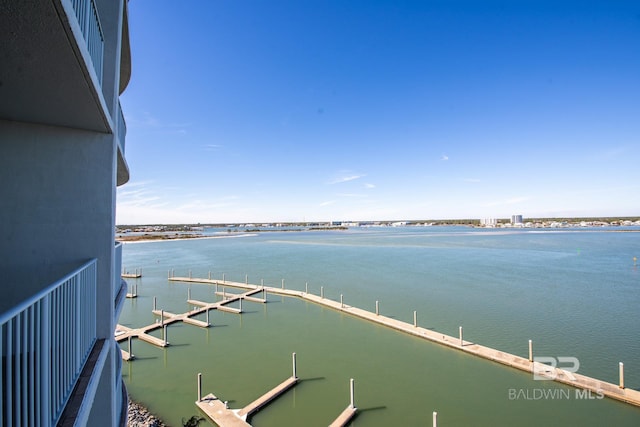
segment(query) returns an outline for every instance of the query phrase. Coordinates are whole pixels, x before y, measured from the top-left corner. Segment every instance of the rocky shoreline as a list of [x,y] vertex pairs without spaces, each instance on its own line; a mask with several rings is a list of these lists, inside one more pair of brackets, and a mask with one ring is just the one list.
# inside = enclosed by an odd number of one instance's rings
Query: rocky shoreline
[[130,400],[129,399],[128,410],[128,414],[127,427],[166,427],[166,425],[159,419],[149,412],[146,408],[139,404]]

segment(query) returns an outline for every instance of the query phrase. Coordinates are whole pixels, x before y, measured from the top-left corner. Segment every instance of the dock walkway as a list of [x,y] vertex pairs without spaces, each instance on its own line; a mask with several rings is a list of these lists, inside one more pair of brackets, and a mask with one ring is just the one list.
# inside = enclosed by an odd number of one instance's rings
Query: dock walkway
[[[541,365],[532,358],[522,357],[464,340],[460,337],[451,336],[395,319],[306,292],[282,288],[265,286],[224,280],[184,277],[169,277],[169,281],[175,281],[191,283],[199,283],[252,290],[256,292],[262,291],[273,294],[296,297],[381,325],[433,342],[489,360],[527,372],[534,372],[534,368],[539,370]],[[607,382],[576,373],[571,373],[560,368],[546,367],[550,379],[580,389],[589,390],[632,405],[640,406],[640,391]]]

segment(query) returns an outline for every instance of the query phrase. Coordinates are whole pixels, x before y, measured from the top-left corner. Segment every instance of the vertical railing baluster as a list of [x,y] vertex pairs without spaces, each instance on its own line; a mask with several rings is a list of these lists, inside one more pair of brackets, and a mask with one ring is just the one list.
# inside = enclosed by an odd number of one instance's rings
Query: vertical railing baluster
[[5,366],[6,370],[6,383],[8,388],[5,393],[6,401],[7,415],[6,417],[7,425],[13,425],[13,394],[12,390],[13,382],[13,376],[11,359],[13,356],[13,319],[10,319],[7,323],[6,333],[7,331],[7,341],[6,364]]

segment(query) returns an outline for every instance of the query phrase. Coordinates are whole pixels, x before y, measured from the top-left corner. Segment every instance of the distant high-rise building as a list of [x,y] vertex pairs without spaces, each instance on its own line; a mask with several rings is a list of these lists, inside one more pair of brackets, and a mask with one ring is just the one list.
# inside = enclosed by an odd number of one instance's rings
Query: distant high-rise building
[[518,224],[522,224],[523,222],[523,216],[521,215],[512,215],[511,220],[511,224],[515,225]]
[[0,285],[1,289],[0,310],[1,397],[0,426],[122,426],[126,425],[127,395],[121,378],[122,354],[114,339],[114,328],[125,298],[127,285],[121,278],[121,246],[115,243],[115,217],[116,187],[129,181],[129,173],[124,153],[126,128],[118,97],[129,84],[131,65],[126,0],[50,0],[22,1],[0,0],[0,25],[2,36],[0,47],[0,191]]
[[482,218],[484,219],[480,219],[480,224],[485,227],[496,227],[498,222],[496,218]]

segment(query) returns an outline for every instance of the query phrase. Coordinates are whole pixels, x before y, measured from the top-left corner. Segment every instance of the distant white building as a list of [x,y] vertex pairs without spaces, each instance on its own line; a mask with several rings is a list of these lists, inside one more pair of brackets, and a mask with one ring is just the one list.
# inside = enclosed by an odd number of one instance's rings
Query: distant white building
[[521,215],[512,215],[511,218],[511,224],[514,225],[521,225],[523,222],[523,216]]
[[481,219],[480,220],[480,225],[486,227],[496,227],[498,222],[496,218],[483,218]]

